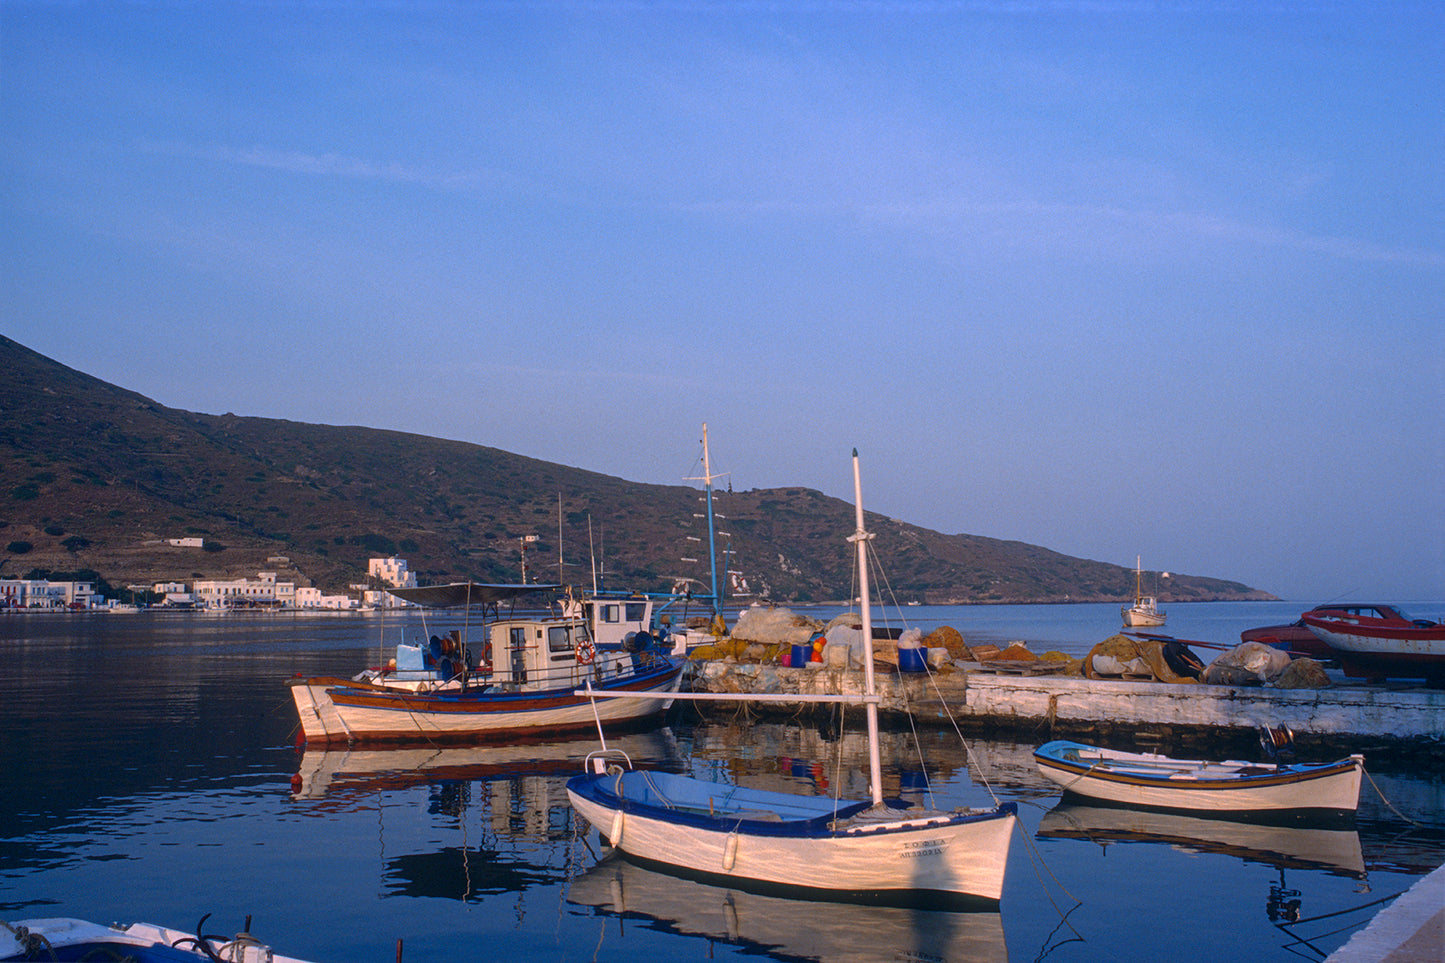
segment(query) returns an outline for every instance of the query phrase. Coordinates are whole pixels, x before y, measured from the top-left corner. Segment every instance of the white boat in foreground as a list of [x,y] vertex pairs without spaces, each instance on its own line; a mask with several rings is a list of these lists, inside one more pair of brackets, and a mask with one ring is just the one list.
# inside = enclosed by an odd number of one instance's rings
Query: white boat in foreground
[[[753,789],[665,773],[632,769],[624,754],[606,750],[588,756],[587,771],[568,781],[571,805],[611,843],[633,860],[714,883],[785,891],[813,898],[952,907],[997,904],[1001,897],[1009,848],[1017,821],[1015,804],[945,811],[890,806],[883,798],[876,693],[871,645],[867,544],[872,536],[865,530],[856,450],[853,459],[857,528],[849,539],[856,545],[864,645],[864,703],[869,737],[871,800],[853,801]],[[857,696],[811,696],[811,701],[858,702]],[[720,696],[747,701],[760,696],[741,694]],[[719,698],[718,694],[700,693],[680,697]],[[790,693],[791,701],[810,701]]]
[[194,934],[146,923],[102,925],[72,918],[38,918],[0,923],[0,961],[43,960],[121,960],[136,963],[174,963],[192,959],[228,963],[304,963],[300,960],[278,954],[245,931],[230,937]]
[[1317,764],[1263,764],[1240,761],[1204,761],[1176,759],[1157,754],[1119,752],[1059,739],[1042,746],[1033,753],[1040,772],[1071,794],[1116,804],[1171,810],[1226,814],[1262,814],[1280,817],[1354,816],[1363,772],[1363,756],[1356,754],[1334,762]]

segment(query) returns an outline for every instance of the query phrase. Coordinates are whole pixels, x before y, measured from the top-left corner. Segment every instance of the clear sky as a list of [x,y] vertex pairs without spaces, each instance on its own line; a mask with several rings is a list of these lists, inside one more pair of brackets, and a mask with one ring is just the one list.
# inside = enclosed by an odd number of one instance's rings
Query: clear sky
[[1412,2],[744,2],[31,2],[0,0],[0,331],[57,361],[183,409],[405,430],[478,443],[639,481],[676,484],[692,471],[704,420],[715,463],[738,489],[801,485],[851,500],[850,449],[862,451],[866,507],[930,528],[1024,541],[1080,557],[1241,581],[1297,601],[1445,599],[1445,2]]

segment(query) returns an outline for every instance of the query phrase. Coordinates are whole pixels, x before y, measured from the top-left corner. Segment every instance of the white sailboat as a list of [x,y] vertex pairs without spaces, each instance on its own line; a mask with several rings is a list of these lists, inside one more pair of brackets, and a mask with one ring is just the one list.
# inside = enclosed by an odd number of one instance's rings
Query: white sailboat
[[1163,626],[1167,618],[1166,613],[1158,609],[1156,597],[1142,595],[1142,584],[1141,556],[1136,556],[1136,590],[1132,605],[1126,605],[1121,608],[1122,624],[1127,627]]
[[[569,780],[567,787],[572,806],[630,860],[715,883],[780,890],[817,899],[852,900],[919,906],[986,906],[1000,901],[1010,844],[1017,821],[1016,803],[946,811],[894,807],[884,800],[878,737],[878,699],[873,672],[867,550],[872,535],[865,530],[856,450],[853,456],[857,530],[848,538],[856,547],[864,645],[864,695],[775,696],[792,701],[864,703],[869,741],[871,799],[854,801],[751,789],[667,773],[632,769],[624,754],[604,749],[588,757],[586,772]],[[678,693],[680,698],[766,700],[765,694]],[[615,697],[621,694],[596,692],[597,697]]]

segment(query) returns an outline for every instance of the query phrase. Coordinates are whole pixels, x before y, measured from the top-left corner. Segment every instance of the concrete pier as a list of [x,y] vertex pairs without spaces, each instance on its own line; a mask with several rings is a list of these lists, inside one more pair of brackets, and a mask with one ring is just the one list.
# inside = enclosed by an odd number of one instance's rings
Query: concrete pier
[[[1166,729],[1182,735],[1227,734],[1254,737],[1259,726],[1289,726],[1303,745],[1327,740],[1332,746],[1356,745],[1445,748],[1445,690],[1406,686],[1332,686],[1315,690],[1088,679],[1058,675],[1032,675],[987,671],[981,668],[944,674],[880,672],[876,677],[883,715],[909,713],[917,721],[1040,735],[1129,730],[1152,731]],[[692,687],[701,691],[818,694],[862,694],[863,672],[833,668],[787,668],[770,664],[708,661],[695,663]],[[803,703],[774,707],[792,714],[805,710]]]
[[1437,963],[1445,958],[1445,866],[1427,875],[1375,916],[1366,927],[1353,935],[1347,943],[1328,957],[1325,963]]

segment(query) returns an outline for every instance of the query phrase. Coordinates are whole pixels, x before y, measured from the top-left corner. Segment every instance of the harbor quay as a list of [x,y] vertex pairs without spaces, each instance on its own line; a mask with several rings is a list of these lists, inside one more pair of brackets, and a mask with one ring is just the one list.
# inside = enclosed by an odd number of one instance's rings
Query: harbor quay
[[[1403,685],[1338,685],[1307,689],[1171,683],[999,672],[980,667],[943,673],[878,671],[875,676],[881,718],[902,720],[909,713],[918,724],[953,725],[968,731],[1012,732],[1029,738],[1120,735],[1138,742],[1185,743],[1214,742],[1229,746],[1242,740],[1257,741],[1260,727],[1289,727],[1301,751],[1324,745],[1331,749],[1445,752],[1445,690]],[[808,695],[837,693],[862,696],[865,675],[860,669],[784,667],[770,664],[711,660],[692,663],[691,688],[701,692],[755,692]],[[830,709],[783,701],[750,707],[791,715]]]

